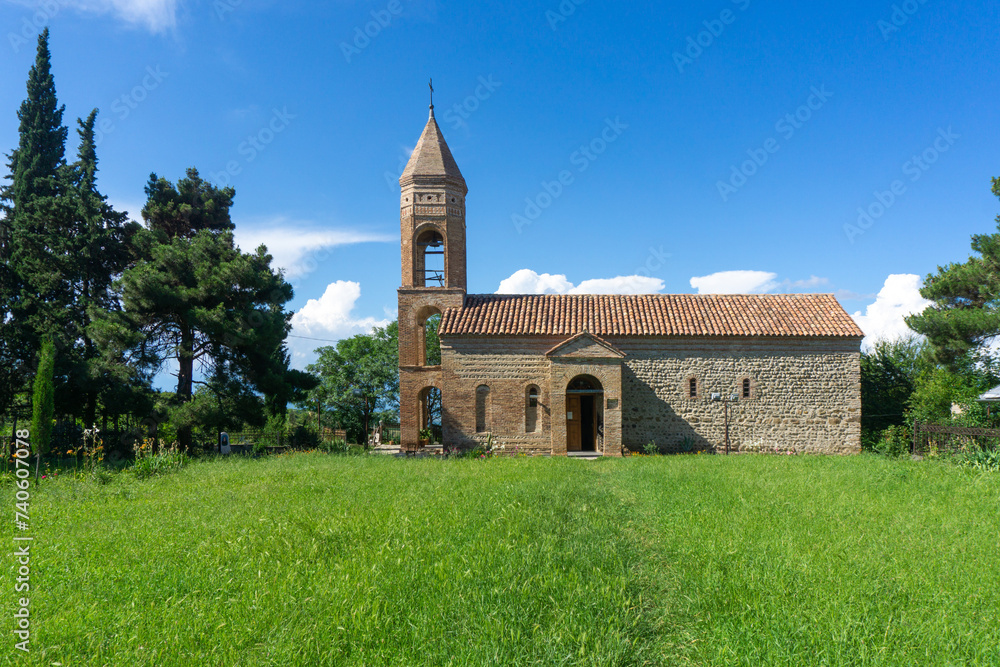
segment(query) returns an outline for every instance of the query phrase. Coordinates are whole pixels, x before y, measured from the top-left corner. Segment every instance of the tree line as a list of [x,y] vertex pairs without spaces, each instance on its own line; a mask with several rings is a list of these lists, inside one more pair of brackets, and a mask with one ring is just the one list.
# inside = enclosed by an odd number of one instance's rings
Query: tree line
[[[183,450],[214,443],[220,430],[250,427],[284,429],[289,404],[318,405],[317,415],[333,410],[335,419],[347,422],[354,413],[365,419],[392,406],[392,397],[357,400],[364,390],[335,390],[338,382],[291,368],[287,344],[291,314],[285,307],[294,294],[263,245],[248,253],[235,246],[230,213],[236,190],[211,184],[192,167],[176,183],[152,173],[146,183],[141,225],[113,207],[97,185],[96,109],[77,121],[76,159],[65,156],[69,130],[63,123],[65,108],[57,100],[47,29],[38,38],[36,59],[28,74],[27,95],[18,110],[19,145],[8,154],[8,174],[0,192],[0,416],[14,430],[31,414],[34,447],[45,454],[53,427],[69,443],[85,429],[118,432],[126,423],[169,432]],[[351,376],[344,362],[327,359],[317,371],[363,384],[367,377],[363,369]],[[154,377],[168,371],[177,378],[173,391],[154,391]],[[384,349],[393,333],[376,332]]]
[[[973,235],[971,245],[973,253],[966,261],[946,264],[926,277],[919,293],[933,305],[905,319],[914,335],[897,340],[878,341],[861,357],[862,437],[865,448],[896,454],[908,451],[913,421],[1000,428],[1000,410],[977,400],[981,394],[1000,384],[1000,358],[995,343],[1000,335],[1000,220],[997,216],[997,232]],[[992,193],[1000,198],[1000,178],[992,180]]]

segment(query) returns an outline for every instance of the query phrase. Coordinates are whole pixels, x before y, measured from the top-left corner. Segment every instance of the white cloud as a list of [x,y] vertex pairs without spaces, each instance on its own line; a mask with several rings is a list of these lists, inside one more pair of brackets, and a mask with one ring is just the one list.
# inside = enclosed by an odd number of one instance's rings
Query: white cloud
[[637,275],[631,275],[605,279],[596,279],[586,280],[570,290],[569,294],[644,294],[657,293],[663,290],[666,284],[661,279]]
[[288,346],[292,356],[292,362],[295,367],[302,368],[316,359],[314,350],[319,347],[334,345],[334,341],[363,333],[368,333],[375,327],[382,327],[387,325],[393,320],[387,319],[380,320],[373,317],[357,317],[354,313],[355,305],[361,294],[360,284],[352,281],[337,281],[328,285],[323,295],[318,299],[311,299],[292,316],[292,336],[288,340]]
[[913,331],[907,327],[903,318],[908,315],[918,313],[933,303],[923,298],[919,293],[921,282],[920,276],[911,274],[894,274],[888,276],[874,303],[867,306],[864,315],[859,311],[853,314],[853,318],[866,335],[862,345],[869,347],[880,338],[890,340],[914,335]]
[[698,290],[698,294],[751,294],[768,292],[778,287],[780,283],[776,283],[777,274],[769,272],[748,270],[735,270],[719,272],[701,277],[692,277],[690,281],[691,286]]
[[136,202],[117,198],[113,196],[109,196],[108,201],[117,212],[127,212],[129,220],[143,224],[143,219],[141,213],[144,205]]
[[781,282],[783,287],[793,289],[807,289],[829,284],[829,279],[812,275],[809,279],[793,281],[786,280]]
[[863,294],[844,289],[839,289],[834,294],[839,301],[860,300],[864,301],[876,299],[876,294],[872,293],[868,294]]
[[496,293],[501,294],[560,294],[568,292],[573,286],[564,275],[539,274],[529,269],[522,269],[517,271],[510,277],[502,281]]
[[266,223],[236,224],[235,241],[244,252],[252,252],[261,244],[265,244],[273,258],[272,266],[285,269],[285,277],[290,280],[309,274],[328,258],[328,251],[338,246],[370,242],[398,242],[398,236],[378,234],[354,230],[342,230],[320,229],[306,223],[289,222],[282,217]]
[[563,274],[540,274],[529,269],[521,269],[500,283],[497,294],[643,294],[660,292],[665,286],[661,279],[636,275],[611,278],[586,280],[575,286]]
[[[143,27],[154,33],[161,33],[176,27],[177,19],[178,0],[58,0],[59,5],[80,11],[100,14],[112,13],[125,22]],[[18,3],[52,14],[51,6],[58,3],[39,0],[22,0]]]

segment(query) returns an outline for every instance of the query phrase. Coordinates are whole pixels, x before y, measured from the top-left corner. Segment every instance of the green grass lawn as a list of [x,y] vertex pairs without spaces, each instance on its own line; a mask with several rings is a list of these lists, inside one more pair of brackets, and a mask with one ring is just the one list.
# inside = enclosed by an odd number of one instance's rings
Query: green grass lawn
[[[932,462],[895,461],[872,457],[682,456],[589,461],[557,459],[422,460],[301,454],[274,458],[205,461],[172,475],[141,481],[123,472],[107,485],[61,477],[32,488],[32,654],[16,656],[10,633],[0,659],[40,665],[491,665],[856,664],[919,665],[1000,664],[1000,477]],[[15,561],[4,548],[3,627],[13,627]],[[0,538],[12,545],[13,488],[8,481],[2,492],[9,515]]]

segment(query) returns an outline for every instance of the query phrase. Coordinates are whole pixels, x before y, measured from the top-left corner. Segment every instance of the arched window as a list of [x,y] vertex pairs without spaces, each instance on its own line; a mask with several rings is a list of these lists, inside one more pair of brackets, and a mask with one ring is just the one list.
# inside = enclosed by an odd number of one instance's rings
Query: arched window
[[744,378],[742,381],[742,398],[747,399],[751,398],[751,391],[752,387],[750,378]]
[[698,381],[696,377],[690,377],[688,380],[687,393],[688,391],[688,397],[693,399],[698,397]]
[[440,340],[437,333],[441,318],[441,313],[436,313],[426,319],[423,325],[424,343],[423,350],[425,366],[437,366],[441,364],[441,353]]
[[419,287],[443,287],[445,283],[445,245],[444,238],[437,230],[429,229],[420,234],[416,241],[414,257],[415,266],[414,279],[415,285]]
[[441,358],[440,341],[437,332],[441,317],[440,311],[436,307],[428,306],[420,310],[416,315],[414,322],[416,329],[414,333],[416,346],[416,364],[420,366],[436,366],[441,364]]
[[419,393],[419,427],[421,431],[430,430],[431,434],[431,440],[435,442],[440,442],[442,435],[441,425],[442,423],[442,396],[441,391],[437,388],[432,386],[426,388]]
[[490,388],[485,385],[480,385],[476,391],[476,433],[487,433],[490,429],[490,421],[489,417],[490,407]]
[[539,390],[536,386],[529,386],[526,392],[525,421],[525,433],[533,433],[537,431]]

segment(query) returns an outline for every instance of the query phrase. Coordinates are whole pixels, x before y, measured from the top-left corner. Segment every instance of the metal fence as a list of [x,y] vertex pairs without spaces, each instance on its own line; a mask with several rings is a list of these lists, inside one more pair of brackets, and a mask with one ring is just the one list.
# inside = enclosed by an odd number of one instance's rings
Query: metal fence
[[[303,446],[296,440],[294,435],[279,433],[250,430],[229,433],[229,441],[231,446],[269,447],[273,448],[282,447],[299,447]],[[337,440],[346,441],[346,430],[324,428],[320,434],[320,440],[327,442]]]
[[1000,449],[1000,429],[946,426],[916,422],[914,425],[912,454],[923,454],[935,452],[953,452],[965,449]]

